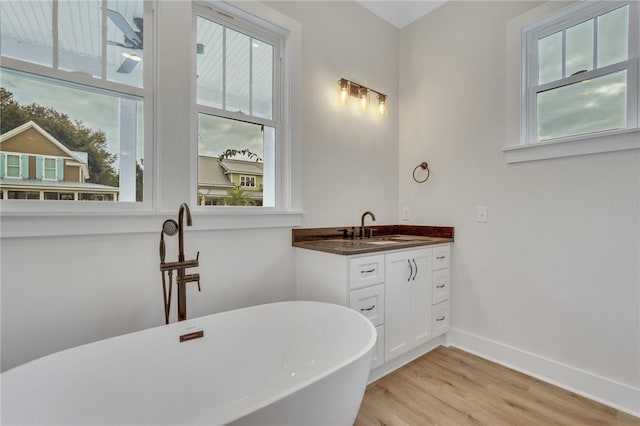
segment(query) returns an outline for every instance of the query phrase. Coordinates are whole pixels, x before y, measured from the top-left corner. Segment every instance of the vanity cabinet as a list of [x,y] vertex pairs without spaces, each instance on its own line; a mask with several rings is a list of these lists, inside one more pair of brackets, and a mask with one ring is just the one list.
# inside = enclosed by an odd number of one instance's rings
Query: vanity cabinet
[[377,339],[372,358],[371,370],[384,364],[385,318],[384,282],[385,278],[385,255],[344,256],[303,249],[296,249],[296,299],[318,301],[338,304],[349,307],[361,313],[371,320],[376,329]]
[[[419,347],[447,331],[449,326],[449,300],[450,286],[449,263],[449,243],[406,250],[390,250],[378,253],[346,256],[301,248],[296,248],[296,299],[320,301],[348,306],[368,317],[376,328],[378,338],[373,356],[371,370],[384,366],[381,370],[397,368],[393,363],[385,365],[389,360],[394,360],[402,354],[415,357],[414,353],[405,353]],[[403,364],[403,357],[396,361]]]

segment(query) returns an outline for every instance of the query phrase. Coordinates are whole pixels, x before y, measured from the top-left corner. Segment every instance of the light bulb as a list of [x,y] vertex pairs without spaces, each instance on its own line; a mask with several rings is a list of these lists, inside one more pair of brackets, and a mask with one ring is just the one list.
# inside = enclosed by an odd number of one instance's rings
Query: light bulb
[[339,85],[339,89],[338,94],[339,103],[342,105],[346,104],[349,94],[349,84],[347,80],[346,79],[342,79],[338,81]]
[[367,88],[361,87],[359,91],[360,104],[360,108],[364,111],[367,111],[369,102],[368,97],[369,93]]
[[386,96],[381,94],[378,94],[378,111],[379,115],[384,116],[386,113]]

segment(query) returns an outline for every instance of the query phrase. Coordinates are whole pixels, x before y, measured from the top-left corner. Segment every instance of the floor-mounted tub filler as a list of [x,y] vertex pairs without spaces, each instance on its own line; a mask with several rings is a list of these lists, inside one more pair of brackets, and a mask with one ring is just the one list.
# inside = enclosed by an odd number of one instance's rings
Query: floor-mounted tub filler
[[196,318],[100,341],[49,355],[4,372],[1,376],[2,425],[212,425],[222,424],[287,425],[351,425],[356,417],[366,385],[376,333],[372,323],[357,312],[341,306],[323,303],[298,301],[267,304]]

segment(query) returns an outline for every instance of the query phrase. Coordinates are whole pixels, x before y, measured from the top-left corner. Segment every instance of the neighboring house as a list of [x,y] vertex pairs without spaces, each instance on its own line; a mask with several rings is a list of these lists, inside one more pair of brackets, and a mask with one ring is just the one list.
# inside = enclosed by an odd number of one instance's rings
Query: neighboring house
[[1,135],[0,136],[0,199],[75,200],[118,201],[119,188],[110,186],[86,182],[89,177],[88,164],[88,153],[71,151],[34,122],[30,121]]
[[222,205],[231,198],[230,191],[237,187],[242,190],[243,196],[253,201],[254,205],[262,205],[263,192],[263,163],[261,162],[232,159],[225,159],[221,161],[216,157],[199,155],[198,160],[198,199],[200,205]]

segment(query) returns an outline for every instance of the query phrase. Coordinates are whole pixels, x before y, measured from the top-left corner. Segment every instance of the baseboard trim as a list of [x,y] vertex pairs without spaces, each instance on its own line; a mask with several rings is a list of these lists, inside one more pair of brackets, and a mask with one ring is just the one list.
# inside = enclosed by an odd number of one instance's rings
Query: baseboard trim
[[453,346],[502,365],[586,397],[632,415],[640,417],[640,389],[599,376],[594,374],[499,342],[457,328],[453,328],[448,332],[447,343]]

